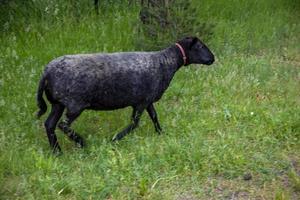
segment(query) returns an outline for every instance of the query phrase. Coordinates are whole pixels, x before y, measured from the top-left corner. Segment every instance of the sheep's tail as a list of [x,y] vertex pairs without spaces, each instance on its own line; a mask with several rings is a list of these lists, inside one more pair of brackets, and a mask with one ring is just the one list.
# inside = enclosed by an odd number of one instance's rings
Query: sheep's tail
[[39,85],[37,93],[37,104],[39,108],[39,110],[36,115],[37,117],[38,118],[39,118],[45,113],[47,109],[47,105],[43,97],[43,93],[45,89],[46,84],[46,80],[44,75],[43,75],[39,83]]

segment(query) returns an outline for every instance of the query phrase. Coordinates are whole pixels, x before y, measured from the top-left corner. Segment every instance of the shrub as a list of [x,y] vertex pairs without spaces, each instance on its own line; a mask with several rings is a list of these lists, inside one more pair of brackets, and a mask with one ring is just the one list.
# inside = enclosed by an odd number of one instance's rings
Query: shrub
[[137,25],[137,31],[138,35],[135,41],[137,48],[141,49],[150,50],[155,50],[160,49],[168,45],[170,41],[175,41],[180,39],[183,37],[193,35],[197,35],[207,40],[212,34],[212,25],[202,21],[199,16],[199,11],[193,5],[192,0],[147,0],[145,1],[141,1],[140,21]]

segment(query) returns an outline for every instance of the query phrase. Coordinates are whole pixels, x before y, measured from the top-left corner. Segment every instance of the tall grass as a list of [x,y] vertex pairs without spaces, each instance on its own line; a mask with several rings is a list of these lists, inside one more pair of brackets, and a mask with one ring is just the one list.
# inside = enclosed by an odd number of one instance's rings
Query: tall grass
[[[0,10],[1,33],[0,41],[0,199],[159,199],[218,198],[221,189],[221,199],[234,192],[243,191],[251,198],[259,197],[270,199],[281,195],[288,193],[293,197],[295,190],[280,183],[283,175],[297,169],[293,163],[299,163],[300,104],[299,91],[300,77],[299,58],[299,6],[296,0],[256,1],[194,1],[201,19],[214,24],[214,35],[207,43],[216,54],[217,62],[211,68],[201,68],[197,66],[182,68],[176,75],[165,95],[156,105],[160,120],[165,134],[157,136],[148,117],[144,114],[138,129],[118,144],[109,142],[113,135],[127,125],[131,112],[130,108],[108,112],[85,111],[74,124],[74,128],[86,138],[88,146],[84,149],[78,149],[57,129],[57,134],[64,153],[61,157],[52,157],[43,125],[42,120],[36,120],[34,116],[36,109],[35,94],[39,78],[45,65],[53,58],[65,54],[140,50],[134,44],[135,39],[140,36],[136,30],[139,9],[137,5],[119,1],[111,4],[103,3],[98,17],[94,12],[92,1],[35,1],[9,1],[9,5],[1,3]],[[248,183],[242,179],[245,173],[250,173],[253,179]]]

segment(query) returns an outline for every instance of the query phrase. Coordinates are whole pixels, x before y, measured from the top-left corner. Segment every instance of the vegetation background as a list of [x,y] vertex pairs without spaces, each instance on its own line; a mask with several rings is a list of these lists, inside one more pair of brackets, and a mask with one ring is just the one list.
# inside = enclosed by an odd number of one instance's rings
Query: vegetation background
[[[135,2],[106,0],[100,1],[99,15],[95,14],[92,0],[77,1],[41,0],[1,0],[0,5],[0,183],[0,199],[209,199],[299,199],[300,195],[300,49],[300,0],[221,0],[217,1],[201,0],[190,0],[191,5],[186,12],[199,19],[200,23],[211,25],[211,36],[193,26],[194,34],[204,39],[216,56],[217,60],[213,66],[207,68],[196,66],[183,67],[176,75],[164,96],[156,105],[165,134],[157,136],[148,117],[144,115],[138,129],[119,143],[113,144],[110,138],[128,123],[130,108],[107,112],[85,111],[75,123],[73,127],[86,138],[88,146],[84,149],[78,149],[57,129],[57,136],[64,152],[62,156],[56,157],[51,154],[43,125],[44,117],[41,121],[34,118],[37,108],[35,98],[38,80],[46,64],[52,59],[61,55],[94,52],[137,51],[147,48],[140,45],[146,40],[139,17],[141,8],[140,4]],[[170,35],[164,44],[172,44],[177,36]],[[190,26],[197,25],[185,21]]]

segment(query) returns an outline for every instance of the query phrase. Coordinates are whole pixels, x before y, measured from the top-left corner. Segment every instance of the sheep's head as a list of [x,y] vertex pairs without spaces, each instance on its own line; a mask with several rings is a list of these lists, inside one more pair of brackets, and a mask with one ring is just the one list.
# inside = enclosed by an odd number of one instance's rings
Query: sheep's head
[[214,56],[212,52],[210,50],[201,40],[196,37],[187,37],[177,42],[183,49],[185,53],[187,58],[187,63],[186,61],[185,65],[192,64],[200,64],[211,65],[214,61]]

